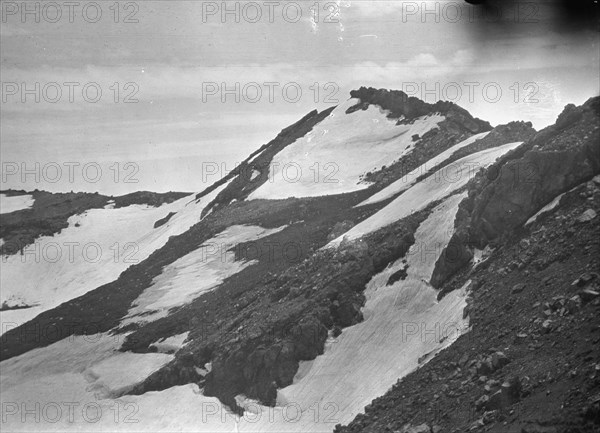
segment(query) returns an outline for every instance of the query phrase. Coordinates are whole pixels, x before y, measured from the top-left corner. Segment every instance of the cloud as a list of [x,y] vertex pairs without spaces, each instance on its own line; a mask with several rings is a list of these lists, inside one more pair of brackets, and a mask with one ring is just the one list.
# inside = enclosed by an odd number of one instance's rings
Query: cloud
[[[431,53],[419,54],[403,62],[360,62],[344,66],[332,65],[323,66],[307,64],[301,65],[281,63],[239,65],[228,65],[209,67],[185,67],[160,64],[141,67],[117,66],[96,66],[90,65],[80,68],[62,68],[47,67],[26,69],[6,67],[2,68],[3,83],[16,83],[20,90],[23,82],[31,89],[38,83],[41,88],[50,83],[57,83],[62,88],[63,96],[57,104],[21,104],[20,93],[7,97],[8,103],[3,104],[3,110],[67,110],[78,109],[78,102],[84,102],[81,93],[86,84],[91,83],[102,90],[102,98],[97,105],[110,106],[116,96],[115,87],[119,89],[118,97],[122,99],[133,91],[134,87],[124,88],[129,83],[133,83],[137,89],[135,96],[142,103],[157,102],[161,100],[186,99],[209,102],[219,98],[222,90],[235,90],[239,93],[255,91],[257,86],[264,92],[261,102],[268,102],[270,92],[280,101],[284,86],[300,87],[310,103],[315,82],[323,86],[327,83],[333,83],[339,88],[348,88],[359,84],[377,82],[386,87],[392,87],[399,81],[425,77],[434,78],[462,72],[462,60],[470,58],[470,53],[462,51],[446,59],[440,59]],[[79,83],[75,89],[75,103],[69,102],[69,89],[64,83]],[[218,86],[218,94],[213,96],[214,86]],[[337,96],[341,101],[346,99],[346,94]],[[235,99],[234,95],[227,98],[230,102]]]

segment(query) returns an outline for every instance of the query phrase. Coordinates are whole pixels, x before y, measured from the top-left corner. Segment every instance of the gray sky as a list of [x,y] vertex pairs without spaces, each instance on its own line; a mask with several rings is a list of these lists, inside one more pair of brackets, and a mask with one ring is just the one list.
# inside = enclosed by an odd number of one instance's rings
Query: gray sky
[[[103,16],[97,18],[96,9],[84,0],[70,12],[66,2],[56,2],[63,16],[57,17],[57,7],[41,5],[38,23],[34,14],[22,15],[21,2],[2,1],[1,44],[2,103],[1,162],[36,164],[72,162],[101,164],[105,173],[98,182],[85,181],[79,168],[71,185],[65,171],[56,183],[46,182],[55,175],[42,172],[39,185],[31,175],[24,184],[20,175],[5,176],[0,187],[81,190],[121,193],[140,189],[165,190],[196,190],[217,179],[200,175],[203,161],[230,167],[313,108],[323,109],[348,98],[349,91],[362,85],[402,89],[429,102],[448,98],[493,124],[530,119],[538,129],[552,123],[566,103],[580,103],[599,93],[598,31],[584,30],[577,31],[557,25],[560,11],[554,2],[528,2],[503,8],[501,20],[489,10],[485,16],[464,2],[339,1],[335,2],[226,2],[232,13],[222,17],[221,2],[164,0],[158,1],[118,2],[119,15],[115,15],[114,1],[97,1]],[[139,183],[123,183],[122,176],[133,172],[112,165],[131,161],[140,169],[131,177]],[[221,82],[234,91],[222,102]],[[33,90],[22,102],[24,86]],[[94,103],[96,89],[103,91],[100,100]],[[86,85],[88,101],[83,98],[82,87]],[[34,10],[36,1],[27,3]]]

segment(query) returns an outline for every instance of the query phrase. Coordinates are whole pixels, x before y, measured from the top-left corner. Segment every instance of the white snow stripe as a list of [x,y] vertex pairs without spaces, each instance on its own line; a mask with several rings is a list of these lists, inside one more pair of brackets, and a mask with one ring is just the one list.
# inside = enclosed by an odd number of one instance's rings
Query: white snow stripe
[[519,146],[522,142],[516,142],[478,152],[458,160],[417,183],[407,190],[381,210],[352,228],[347,232],[329,243],[326,247],[334,247],[340,244],[344,238],[351,240],[357,239],[365,235],[373,232],[424,208],[432,202],[445,198],[466,184],[476,173],[481,168],[491,165],[498,157]]
[[135,301],[127,316],[122,322],[123,326],[133,323],[147,323],[168,315],[169,309],[189,303],[201,294],[215,288],[228,277],[257,262],[255,260],[247,261],[234,261],[234,253],[228,250],[241,243],[256,240],[282,230],[285,226],[274,229],[267,229],[256,226],[235,225],[228,228],[193,251],[180,258],[164,268],[161,274],[154,278],[152,285],[143,292]]
[[361,203],[356,206],[362,206],[379,202],[387,199],[411,187],[415,182],[418,177],[427,173],[434,167],[442,163],[451,157],[456,151],[473,143],[483,138],[489,134],[490,131],[474,135],[439,154],[412,171]]

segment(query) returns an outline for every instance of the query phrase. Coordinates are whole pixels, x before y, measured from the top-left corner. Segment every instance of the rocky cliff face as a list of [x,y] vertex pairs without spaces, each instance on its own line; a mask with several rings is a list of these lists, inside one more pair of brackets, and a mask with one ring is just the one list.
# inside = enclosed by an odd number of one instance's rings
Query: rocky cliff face
[[473,256],[472,252],[474,248],[482,249],[521,226],[534,214],[557,196],[600,173],[600,126],[598,121],[600,110],[600,98],[592,98],[580,107],[568,105],[558,118],[555,124],[543,130],[475,178],[471,183],[468,197],[462,204],[456,223],[457,230],[446,250],[439,259],[431,283],[439,288],[447,278],[470,261]]
[[472,215],[471,239],[481,247],[486,243],[522,224],[538,210],[558,195],[591,178],[600,172],[600,126],[598,122],[600,111],[600,98],[595,98],[578,108],[567,106],[554,125],[536,135],[502,165],[498,165],[492,169],[500,172],[499,177],[485,186],[475,198]]

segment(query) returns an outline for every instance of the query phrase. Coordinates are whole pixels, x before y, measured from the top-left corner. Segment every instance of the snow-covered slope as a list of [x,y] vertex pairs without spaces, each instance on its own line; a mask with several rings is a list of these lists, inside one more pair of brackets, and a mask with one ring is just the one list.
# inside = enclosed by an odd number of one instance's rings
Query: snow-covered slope
[[[520,142],[516,142],[478,152],[462,158],[451,164],[442,168],[422,181],[414,185],[374,215],[363,221],[339,237],[330,242],[329,247],[338,246],[344,238],[350,240],[357,239],[364,235],[375,231],[400,219],[424,208],[429,204],[445,197],[465,185],[475,174],[478,170],[491,164],[500,156],[520,145]],[[388,192],[397,190],[401,191],[402,184],[398,184]]]
[[64,339],[51,345],[1,363],[0,384],[2,391],[0,398],[3,409],[2,431],[74,431],[190,431],[235,432],[235,417],[224,409],[218,418],[209,417],[206,413],[216,413],[215,408],[222,408],[217,399],[202,396],[196,385],[190,384],[140,396],[124,396],[120,398],[110,398],[114,394],[134,385],[174,357],[160,353],[148,354],[117,353],[122,341],[122,337],[103,334]]
[[428,173],[434,167],[446,161],[457,151],[483,138],[489,134],[490,131],[474,135],[437,155],[388,186],[359,204],[359,206],[380,202],[392,197],[409,188],[416,182],[417,178]]
[[159,276],[154,279],[153,285],[144,291],[140,297],[136,300],[128,315],[123,322],[124,326],[132,323],[153,321],[168,314],[169,309],[183,305],[193,300],[203,293],[216,287],[226,278],[255,263],[255,261],[235,261],[235,252],[231,251],[237,244],[255,240],[277,232],[285,227],[270,230],[255,226],[232,226],[203,244],[199,248],[184,256],[166,267]]
[[[427,283],[437,259],[450,238],[455,214],[465,194],[453,195],[436,208],[415,234],[416,242],[407,255],[407,264],[400,259],[372,278],[366,289],[367,302],[363,309],[364,321],[347,329],[328,345],[324,354],[302,365],[292,386],[280,390],[278,400],[280,407],[274,411],[274,422],[269,421],[271,409],[263,407],[258,423],[242,422],[239,431],[298,432],[319,432],[331,430],[332,424],[349,422],[373,399],[387,391],[397,379],[417,367],[420,358],[452,343],[468,327],[468,321],[461,316],[465,304],[465,292],[457,291],[437,302],[437,291]],[[406,280],[386,285],[390,275],[408,265],[408,274]],[[252,404],[248,409],[256,411],[256,405]]]
[[6,194],[0,194],[0,214],[8,213],[20,210],[29,208],[33,205],[34,201],[31,195],[6,196]]
[[[372,278],[366,289],[367,303],[364,308],[365,321],[350,328],[336,339],[331,339],[323,355],[302,365],[292,385],[281,390],[278,399],[278,407],[270,408],[239,398],[247,412],[241,417],[235,416],[216,399],[203,396],[193,384],[137,396],[110,397],[140,381],[173,358],[171,354],[133,354],[114,352],[121,344],[120,337],[102,334],[64,339],[50,346],[2,362],[2,401],[7,408],[12,402],[30,401],[50,408],[57,401],[77,402],[73,425],[67,422],[67,407],[63,416],[50,415],[41,419],[44,430],[98,431],[109,428],[115,431],[128,431],[133,426],[125,420],[133,422],[135,431],[167,428],[184,431],[199,431],[260,432],[331,431],[335,423],[348,422],[374,398],[383,393],[400,377],[418,366],[419,359],[448,345],[466,329],[468,321],[462,318],[465,294],[461,291],[454,292],[438,303],[436,299],[437,292],[426,283],[439,254],[449,239],[455,212],[464,194],[452,196],[436,208],[415,234],[416,242],[407,255],[407,263],[399,260]],[[7,418],[11,431],[26,430],[31,426],[27,423],[21,423],[20,412]],[[390,275],[403,267],[409,267],[406,281],[385,285]],[[97,422],[86,422],[85,416]],[[425,253],[432,250],[438,254]]]
[[[331,432],[337,423],[348,423],[374,399],[453,342],[469,327],[468,318],[463,317],[468,285],[461,282],[438,301],[439,291],[431,285],[444,250],[454,235],[458,207],[468,195],[467,183],[479,171],[521,144],[518,127],[505,136],[500,128],[489,137],[479,131],[492,128],[449,103],[419,104],[389,95],[380,102],[351,99],[334,110],[312,115],[287,129],[243,163],[248,172],[234,172],[224,183],[203,196],[191,195],[160,207],[136,205],[89,210],[69,218],[69,226],[56,235],[42,237],[20,254],[2,257],[1,303],[30,307],[0,311],[3,335],[1,371],[2,404],[13,411],[4,427],[15,430],[126,431]],[[92,335],[70,335],[58,341],[20,342],[18,324],[60,327],[72,318],[88,326],[96,319],[99,323]],[[43,406],[72,401],[78,403],[75,422],[21,419],[21,402]],[[256,258],[233,251],[252,242],[262,254]],[[383,105],[410,118],[389,119]],[[99,409],[103,415],[95,422],[84,419]],[[468,146],[485,138],[478,153]],[[82,417],[81,407],[92,405]]]
[[421,135],[435,128],[446,117],[433,113],[428,116],[419,117],[410,123],[397,125],[397,119],[387,119],[388,112],[372,105],[366,110],[360,110],[346,115],[346,110],[358,103],[358,99],[351,99],[336,108],[329,116],[315,127],[311,132],[277,154],[270,165],[269,180],[250,195],[247,199],[279,199],[291,197],[312,197],[350,192],[366,188],[369,184],[361,182],[361,177],[368,172],[376,170],[410,152],[413,145],[413,135]]
[[[42,237],[23,249],[23,253],[3,257],[0,266],[0,283],[2,288],[0,302],[9,307],[24,305],[31,308],[8,309],[0,312],[2,323],[2,333],[36,317],[40,313],[114,280],[127,268],[146,259],[151,253],[165,244],[170,236],[179,235],[198,222],[202,211],[226,185],[198,200],[190,196],[157,208],[148,206],[134,205],[121,208],[92,209],[69,219],[69,227],[55,235]],[[154,229],[155,222],[171,212],[175,213],[168,222]]]

